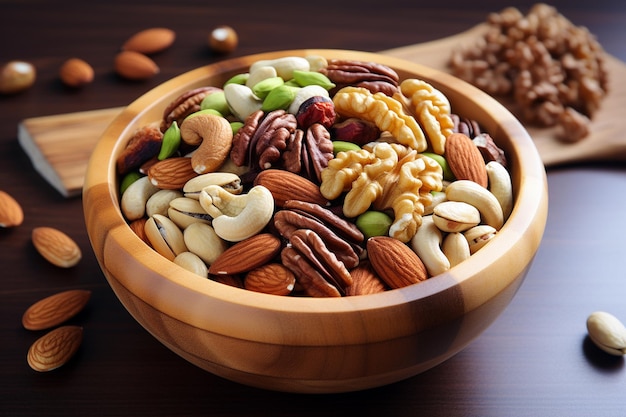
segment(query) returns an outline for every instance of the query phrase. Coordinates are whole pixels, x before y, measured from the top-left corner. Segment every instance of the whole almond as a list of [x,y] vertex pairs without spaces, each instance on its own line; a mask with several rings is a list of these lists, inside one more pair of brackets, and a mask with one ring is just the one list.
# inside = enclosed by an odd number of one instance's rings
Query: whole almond
[[277,206],[282,207],[287,200],[296,200],[318,204],[324,206],[328,203],[328,200],[322,196],[318,185],[307,179],[297,174],[288,171],[276,169],[268,169],[260,172],[255,179],[255,185],[262,185],[269,189],[273,196]]
[[131,80],[143,80],[148,79],[159,73],[160,69],[154,61],[145,55],[141,53],[133,51],[122,51],[116,55],[114,62],[115,72],[122,77]]
[[49,332],[34,342],[29,349],[27,356],[27,361],[29,365],[33,370],[41,372],[51,371],[65,364],[77,351],[82,341],[83,329],[78,326],[63,326]]
[[209,267],[209,273],[213,275],[218,275],[222,274],[231,275],[250,271],[269,262],[278,254],[281,248],[281,242],[279,238],[269,233],[261,233],[239,242],[235,244],[222,253]]
[[90,64],[79,58],[70,58],[60,67],[59,77],[64,84],[70,87],[79,88],[92,82],[94,78],[94,71]]
[[82,254],[80,249],[74,240],[64,233],[57,229],[49,227],[38,227],[32,230],[32,242],[37,250],[46,260],[59,267],[68,268],[74,266],[80,261]]
[[132,51],[144,54],[151,54],[163,51],[172,45],[176,37],[176,35],[174,31],[167,28],[160,28],[149,28],[136,33],[126,40],[122,46],[122,50],[127,51]]
[[0,190],[0,227],[4,227],[6,228],[18,226],[22,224],[24,217],[23,211],[21,206],[11,195],[6,192]]
[[42,330],[56,326],[64,322],[77,314],[84,308],[91,296],[91,291],[87,290],[70,290],[63,291],[42,299],[30,306],[23,315],[22,320],[23,327],[29,330]]
[[352,284],[345,288],[346,296],[363,295],[378,293],[386,291],[386,287],[384,283],[376,274],[370,262],[366,261],[361,261],[357,267],[349,271],[352,278]]
[[467,135],[460,133],[453,133],[446,139],[445,146],[445,157],[449,167],[457,180],[465,179],[473,181],[486,188],[488,184],[488,179],[485,162],[480,151],[473,141]]
[[293,273],[286,267],[279,263],[268,263],[252,270],[246,276],[244,282],[245,289],[258,292],[277,295],[288,295],[293,291],[296,279]]
[[187,157],[175,157],[159,161],[149,167],[147,174],[150,180],[153,185],[161,189],[166,189],[173,190],[182,189],[186,182],[198,175],[194,170],[191,162],[191,158]]
[[415,252],[404,243],[394,238],[386,236],[377,236],[368,239],[367,244],[368,256],[374,270],[387,285],[393,289],[399,288],[418,283],[427,279],[428,275],[424,264]]

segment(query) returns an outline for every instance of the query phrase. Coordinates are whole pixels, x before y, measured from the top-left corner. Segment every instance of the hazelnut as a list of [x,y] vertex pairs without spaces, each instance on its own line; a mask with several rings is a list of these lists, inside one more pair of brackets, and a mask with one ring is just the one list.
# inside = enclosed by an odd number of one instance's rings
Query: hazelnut
[[5,94],[13,94],[28,89],[34,84],[36,77],[36,68],[30,63],[22,61],[11,61],[0,67],[0,93]]
[[238,44],[238,36],[236,32],[232,27],[226,26],[218,26],[212,30],[209,39],[209,44],[212,50],[219,53],[227,53],[231,52],[235,50]]

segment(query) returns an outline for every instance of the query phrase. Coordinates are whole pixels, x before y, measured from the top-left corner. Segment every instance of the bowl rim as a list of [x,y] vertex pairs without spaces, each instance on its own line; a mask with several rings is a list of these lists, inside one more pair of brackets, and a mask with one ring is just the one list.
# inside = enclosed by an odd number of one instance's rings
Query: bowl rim
[[[93,204],[89,189],[106,183],[109,198],[98,198],[97,204],[104,210],[116,210],[120,219],[104,226],[112,238],[129,251],[136,250],[148,255],[139,262],[146,268],[168,272],[175,271],[175,276],[162,278],[172,284],[182,286],[186,292],[201,297],[209,297],[223,307],[233,303],[259,311],[265,310],[307,315],[332,315],[344,312],[358,312],[388,308],[425,299],[478,279],[482,271],[489,267],[491,260],[501,258],[508,250],[528,237],[528,231],[534,228],[534,241],[526,243],[531,249],[531,259],[538,248],[547,215],[547,188],[544,166],[529,134],[520,122],[499,102],[477,88],[445,72],[399,58],[368,52],[337,49],[296,49],[261,53],[233,58],[204,66],[179,75],[157,86],[136,99],[124,109],[107,128],[96,145],[89,164],[83,191],[84,205]],[[137,236],[125,222],[121,213],[115,179],[115,158],[109,158],[103,168],[103,155],[116,154],[129,135],[131,126],[138,121],[149,106],[166,92],[186,90],[200,79],[208,77],[219,71],[242,69],[258,60],[290,56],[301,56],[321,55],[327,58],[341,58],[373,61],[407,72],[418,74],[420,78],[467,96],[472,104],[489,107],[489,112],[514,139],[508,152],[517,155],[518,173],[515,205],[510,217],[493,241],[467,260],[446,272],[419,284],[371,295],[334,298],[285,297],[259,293],[232,287],[200,277],[174,264],[154,251]],[[137,291],[139,287],[129,280],[120,283],[146,302],[169,310],[172,317],[182,312],[184,308],[177,300],[160,300],[157,295]],[[476,308],[488,299],[477,298],[466,302],[466,309]],[[89,236],[93,246],[97,239],[88,225]],[[491,289],[492,294],[502,291],[510,283],[503,283],[502,288]],[[88,211],[85,207],[86,223],[90,221]],[[490,132],[494,137],[502,132]],[[102,268],[108,267],[99,259]]]

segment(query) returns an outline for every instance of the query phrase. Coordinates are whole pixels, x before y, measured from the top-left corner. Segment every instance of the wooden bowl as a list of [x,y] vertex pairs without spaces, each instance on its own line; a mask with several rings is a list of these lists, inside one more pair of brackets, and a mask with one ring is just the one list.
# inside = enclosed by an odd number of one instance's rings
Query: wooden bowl
[[[107,128],[91,157],[83,193],[86,226],[95,254],[110,285],[127,310],[158,340],[185,359],[210,372],[233,381],[270,390],[310,393],[328,393],[360,390],[392,383],[421,373],[453,356],[489,326],[507,306],[522,283],[541,241],[547,217],[547,184],[543,164],[531,139],[521,124],[498,102],[470,85],[442,72],[394,58],[362,52],[331,50],[298,50],[262,54],[224,61],[191,71],[162,84],[130,104]],[[234,74],[245,72],[251,63],[261,59],[317,53],[328,58],[343,58],[378,62],[394,68],[402,78],[421,78],[447,94],[455,113],[478,121],[507,153],[515,192],[515,206],[511,216],[494,240],[466,261],[444,273],[419,284],[374,295],[326,299],[274,296],[239,289],[205,279],[183,269],[156,253],[130,230],[120,211],[115,160],[136,128],[160,119],[166,105],[185,90],[205,85],[220,85]]]

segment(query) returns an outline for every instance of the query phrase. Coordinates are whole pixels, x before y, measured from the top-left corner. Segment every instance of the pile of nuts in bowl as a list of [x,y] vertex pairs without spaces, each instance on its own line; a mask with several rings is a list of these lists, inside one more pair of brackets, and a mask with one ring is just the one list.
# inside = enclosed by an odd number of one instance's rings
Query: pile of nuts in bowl
[[513,207],[513,189],[504,153],[476,122],[455,115],[446,96],[426,81],[412,78],[401,80],[395,70],[379,63],[308,56],[291,56],[254,62],[246,73],[235,75],[222,86],[199,87],[183,93],[164,110],[162,119],[137,129],[117,158],[122,213],[135,233],[160,254],[193,273],[224,283],[269,294],[326,297],[369,294],[419,283],[462,262],[490,241],[504,224]]

